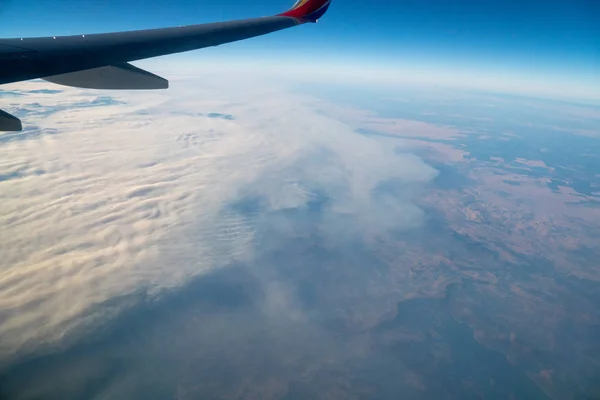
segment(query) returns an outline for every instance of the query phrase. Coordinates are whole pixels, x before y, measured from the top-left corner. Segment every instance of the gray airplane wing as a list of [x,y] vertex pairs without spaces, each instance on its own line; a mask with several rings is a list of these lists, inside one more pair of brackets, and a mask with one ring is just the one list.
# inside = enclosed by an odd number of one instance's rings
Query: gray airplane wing
[[[159,56],[210,47],[263,35],[309,22],[316,22],[327,10],[332,0],[298,0],[291,10],[275,16],[234,21],[138,31],[56,37],[0,39],[0,84],[16,82],[40,78],[55,83],[70,86],[95,89],[160,89],[168,87],[168,80],[133,66],[128,62]],[[21,124],[17,118],[0,110],[0,131],[21,130]]]

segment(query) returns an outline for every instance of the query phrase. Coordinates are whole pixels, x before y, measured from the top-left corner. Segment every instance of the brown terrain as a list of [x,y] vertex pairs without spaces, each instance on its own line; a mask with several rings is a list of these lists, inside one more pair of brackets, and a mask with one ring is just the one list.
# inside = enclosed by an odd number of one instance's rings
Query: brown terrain
[[[599,299],[600,265],[600,198],[579,193],[567,185],[551,190],[548,185],[552,180],[539,170],[553,172],[555,168],[538,159],[516,158],[511,165],[502,157],[473,158],[465,135],[451,128],[435,127],[421,122],[381,119],[367,116],[369,122],[357,124],[369,134],[400,137],[404,148],[417,153],[432,165],[442,165],[465,179],[468,183],[455,186],[433,185],[414,199],[427,211],[431,223],[421,237],[408,237],[394,243],[379,242],[377,246],[394,248],[388,260],[392,280],[412,284],[407,297],[428,298],[449,285],[457,285],[455,291],[445,292],[446,309],[454,320],[469,326],[476,341],[485,347],[501,354],[519,371],[523,371],[548,397],[556,399],[596,398],[600,392],[600,321]],[[410,335],[396,338],[401,342],[410,342]],[[408,262],[409,270],[393,267]]]

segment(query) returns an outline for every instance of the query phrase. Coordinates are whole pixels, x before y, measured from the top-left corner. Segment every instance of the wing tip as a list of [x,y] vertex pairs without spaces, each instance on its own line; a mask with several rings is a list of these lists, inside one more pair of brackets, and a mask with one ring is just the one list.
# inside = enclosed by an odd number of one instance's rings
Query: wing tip
[[326,13],[330,6],[332,0],[298,0],[291,9],[286,12],[278,15],[295,18],[301,22],[316,22]]

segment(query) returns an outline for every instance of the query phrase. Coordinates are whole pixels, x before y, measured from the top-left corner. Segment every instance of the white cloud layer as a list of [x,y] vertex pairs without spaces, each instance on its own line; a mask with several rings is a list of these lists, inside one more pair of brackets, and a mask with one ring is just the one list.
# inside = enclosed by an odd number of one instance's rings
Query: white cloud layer
[[[3,134],[0,141],[0,361],[48,344],[58,344],[80,329],[110,313],[101,306],[105,301],[143,289],[155,294],[167,288],[178,287],[191,277],[232,262],[252,258],[253,217],[228,210],[227,205],[249,195],[262,197],[270,210],[302,207],[318,194],[314,188],[325,188],[331,200],[331,218],[347,215],[344,225],[323,222],[333,238],[343,234],[408,226],[419,222],[420,212],[408,200],[373,200],[372,191],[384,181],[425,182],[436,176],[434,170],[412,155],[400,155],[380,141],[357,134],[346,124],[327,115],[327,103],[261,85],[244,76],[232,81],[216,75],[207,79],[175,80],[170,90],[162,92],[94,92],[30,82],[2,88],[21,91],[26,95],[7,98],[13,108],[2,106],[12,113],[18,107],[29,112],[21,114],[26,126],[36,125],[19,135]],[[35,92],[44,89],[65,90],[54,94]]]

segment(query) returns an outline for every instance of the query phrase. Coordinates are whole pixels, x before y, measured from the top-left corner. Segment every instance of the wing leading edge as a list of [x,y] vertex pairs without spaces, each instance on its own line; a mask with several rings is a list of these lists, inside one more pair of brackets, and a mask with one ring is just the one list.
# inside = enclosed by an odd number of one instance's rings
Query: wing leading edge
[[[112,33],[56,37],[0,39],[0,84],[22,81],[39,78],[58,84],[78,87],[98,89],[156,89],[169,87],[167,80],[128,64],[132,61],[204,48],[256,37],[302,24],[317,21],[329,8],[331,0],[299,0],[291,9],[284,13],[273,16],[225,22],[202,24],[179,27]],[[20,120],[2,111],[0,115],[0,130],[20,130]]]

